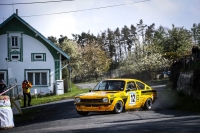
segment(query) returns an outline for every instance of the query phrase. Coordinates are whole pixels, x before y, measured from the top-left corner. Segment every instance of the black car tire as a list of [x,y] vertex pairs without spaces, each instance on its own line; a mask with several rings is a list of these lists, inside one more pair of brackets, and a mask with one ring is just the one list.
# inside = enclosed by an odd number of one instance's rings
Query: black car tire
[[113,112],[117,114],[122,112],[124,107],[123,108],[123,104],[122,101],[117,101],[117,103],[116,103],[113,111],[115,111]]
[[148,98],[145,103],[143,107],[144,110],[150,110],[152,107],[152,99]]
[[87,116],[89,112],[81,111],[76,110],[79,115],[83,116]]

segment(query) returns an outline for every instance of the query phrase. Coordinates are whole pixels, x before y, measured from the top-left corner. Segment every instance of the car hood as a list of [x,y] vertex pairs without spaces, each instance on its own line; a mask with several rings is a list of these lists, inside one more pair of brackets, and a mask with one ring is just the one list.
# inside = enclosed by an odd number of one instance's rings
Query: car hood
[[122,92],[116,91],[92,91],[94,92],[90,92],[77,95],[76,97],[85,98],[99,98],[108,97],[112,97],[122,94]]

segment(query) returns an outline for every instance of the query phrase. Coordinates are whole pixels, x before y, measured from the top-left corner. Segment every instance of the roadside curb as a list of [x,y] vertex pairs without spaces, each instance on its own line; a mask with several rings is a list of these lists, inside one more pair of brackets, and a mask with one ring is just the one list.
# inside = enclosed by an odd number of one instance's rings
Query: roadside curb
[[24,109],[22,106],[21,110],[32,108],[37,107],[48,105],[60,103],[67,102],[74,101],[74,99],[64,99],[66,100],[62,100],[48,103],[36,105],[30,106],[25,107]]

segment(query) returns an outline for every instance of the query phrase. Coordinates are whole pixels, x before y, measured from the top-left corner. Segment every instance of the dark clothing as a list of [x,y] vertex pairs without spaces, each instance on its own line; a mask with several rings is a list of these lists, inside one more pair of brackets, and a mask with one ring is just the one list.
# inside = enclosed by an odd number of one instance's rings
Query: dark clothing
[[193,46],[192,51],[193,56],[194,60],[199,59],[200,53],[200,51],[198,47],[197,46]]
[[23,93],[24,99],[24,106],[25,108],[27,104],[26,103],[26,97],[28,97],[28,106],[30,106],[31,98],[31,94],[29,93]]
[[198,47],[193,46],[192,50],[192,54],[196,54],[198,51]]
[[4,92],[6,90],[7,86],[2,82],[0,82],[0,93]]

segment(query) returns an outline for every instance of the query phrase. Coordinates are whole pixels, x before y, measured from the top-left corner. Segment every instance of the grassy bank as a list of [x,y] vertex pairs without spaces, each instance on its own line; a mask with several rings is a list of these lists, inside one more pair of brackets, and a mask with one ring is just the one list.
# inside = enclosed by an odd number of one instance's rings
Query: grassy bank
[[182,92],[176,91],[178,90],[171,89],[171,84],[168,84],[167,87],[167,89],[161,93],[164,93],[163,97],[161,98],[166,99],[172,103],[173,109],[187,111],[200,113],[200,99],[192,97],[187,95]]
[[178,101],[176,105],[177,106],[176,109],[181,110],[193,112],[197,112],[200,113],[200,105],[199,107],[200,103],[200,99],[187,96],[187,95],[180,92],[177,92],[178,97]]

